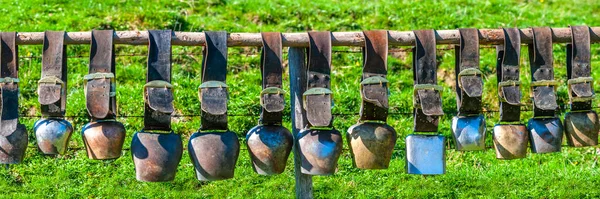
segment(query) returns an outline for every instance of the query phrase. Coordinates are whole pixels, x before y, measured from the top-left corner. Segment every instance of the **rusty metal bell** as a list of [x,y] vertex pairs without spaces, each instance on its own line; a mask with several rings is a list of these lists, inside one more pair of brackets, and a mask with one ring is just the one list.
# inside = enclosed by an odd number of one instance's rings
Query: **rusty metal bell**
[[527,148],[529,140],[529,134],[526,126],[522,124],[499,124],[494,127],[493,140],[496,153],[496,158],[499,159],[509,160],[512,159],[525,158],[527,154]]
[[72,134],[73,128],[71,124],[67,121],[63,119],[55,118],[49,118],[45,119],[41,119],[35,122],[34,127],[34,131],[36,135],[36,139],[38,146],[41,152],[46,155],[53,155],[64,154],[67,150],[69,141]]
[[444,174],[446,166],[445,161],[445,150],[444,145],[445,141],[445,137],[441,135],[433,135],[411,134],[406,137],[406,152],[407,166],[406,164],[407,173],[411,174],[430,175],[435,175]]
[[564,129],[562,123],[559,118],[533,118],[528,121],[527,125],[529,132],[529,136],[531,144],[531,149],[533,153],[545,153],[560,152],[561,148],[563,133]]
[[592,110],[584,112],[569,112],[565,114],[564,125],[567,141],[570,146],[575,147],[579,147],[594,146],[598,145],[598,135],[600,127],[598,116],[596,112]]
[[81,134],[86,148],[88,157],[91,159],[101,160],[110,159],[115,159],[120,157],[122,152],[122,148],[124,143],[125,137],[125,129],[122,123],[112,120],[99,120],[101,121],[91,122],[83,126]]
[[354,166],[363,169],[387,169],[390,161],[397,138],[397,134],[394,128],[384,123],[368,122],[356,124],[349,128],[346,136],[348,144],[349,144]]
[[303,174],[314,175],[331,175],[335,173],[339,157],[342,151],[342,135],[335,129],[328,130],[318,129],[306,129],[299,131],[298,140],[301,162],[301,171]]
[[249,130],[249,132],[246,137],[248,150],[253,164],[253,168],[255,172],[261,175],[270,175],[282,173],[285,169],[287,161],[293,146],[293,136],[287,128],[277,125],[259,125]]
[[28,140],[28,135],[25,126],[21,124],[17,124],[15,130],[11,132],[0,132],[0,164],[16,164],[20,163],[23,159],[27,148]]
[[136,177],[138,181],[153,182],[157,182],[172,181],[175,177],[178,165],[181,159],[183,150],[181,136],[172,132],[168,133],[154,133],[141,131],[134,134],[131,143],[131,150],[136,172]]
[[486,127],[484,115],[478,115],[476,116],[455,116],[452,121],[452,129],[454,140],[455,140],[456,150],[461,151],[472,151],[485,150]]
[[234,173],[235,167],[239,154],[240,147],[238,138],[236,134],[230,131],[224,132],[197,132],[191,135],[188,145],[188,150],[193,163],[194,163],[197,179],[201,181],[212,181],[229,179],[234,177]]

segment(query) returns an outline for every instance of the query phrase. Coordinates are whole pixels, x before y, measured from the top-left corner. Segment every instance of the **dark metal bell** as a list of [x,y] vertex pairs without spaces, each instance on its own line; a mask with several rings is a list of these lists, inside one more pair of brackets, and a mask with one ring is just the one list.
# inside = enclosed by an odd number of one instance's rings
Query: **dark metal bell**
[[197,132],[191,135],[188,145],[188,150],[196,171],[197,179],[201,181],[212,181],[229,179],[234,177],[234,173],[235,167],[239,154],[240,147],[237,135],[229,130],[225,132]]
[[445,141],[445,137],[441,135],[433,135],[411,134],[406,137],[406,145],[407,173],[411,174],[430,175],[435,175],[444,174],[446,166],[445,159],[445,150],[444,145]]
[[17,164],[21,162],[24,158],[27,147],[28,141],[28,137],[27,132],[25,126],[21,124],[17,124],[15,130],[11,132],[0,132],[0,164]]
[[570,146],[575,147],[579,147],[594,146],[598,145],[598,135],[600,127],[597,113],[592,110],[584,112],[570,112],[566,113],[564,122],[564,126],[566,134],[567,141]]
[[253,164],[253,168],[255,172],[261,175],[270,175],[282,173],[285,169],[287,161],[293,146],[293,136],[287,128],[277,125],[259,125],[251,129],[250,129],[246,137],[248,150]]
[[43,154],[48,155],[53,155],[64,154],[67,150],[69,141],[72,134],[73,128],[71,124],[67,121],[63,119],[53,118],[48,118],[46,119],[41,119],[35,122],[34,126],[34,130],[36,137],[38,147]]
[[122,152],[122,148],[124,143],[125,137],[125,129],[122,123],[112,120],[101,120],[103,121],[91,122],[83,126],[81,134],[82,134],[82,138],[86,147],[88,157],[91,159],[101,160],[110,159],[115,159],[120,157]]
[[339,157],[342,151],[342,137],[338,130],[333,129],[329,130],[315,129],[304,129],[299,132],[298,140],[301,162],[301,171],[303,174],[314,175],[331,175],[335,173]]
[[172,132],[170,133],[159,133],[143,132],[134,133],[131,144],[131,150],[135,167],[137,180],[149,182],[157,182],[172,181],[175,177],[178,165],[181,159],[183,150],[181,136]]
[[512,159],[525,158],[527,154],[527,148],[529,140],[529,134],[526,126],[522,124],[499,124],[494,127],[493,139],[496,153],[496,158],[499,159],[509,160]]
[[461,151],[472,151],[485,150],[486,127],[484,115],[479,115],[477,116],[455,116],[452,121],[452,128],[454,140],[455,140],[456,150]]
[[355,167],[363,169],[387,169],[389,165],[394,147],[396,143],[397,137],[396,131],[390,126],[384,123],[367,122],[361,123],[351,126],[348,130],[346,138],[349,145],[353,160],[353,163]]
[[529,132],[529,136],[531,144],[531,149],[533,153],[543,153],[560,152],[561,148],[563,133],[563,127],[562,123],[559,118],[533,118],[528,121],[527,125]]

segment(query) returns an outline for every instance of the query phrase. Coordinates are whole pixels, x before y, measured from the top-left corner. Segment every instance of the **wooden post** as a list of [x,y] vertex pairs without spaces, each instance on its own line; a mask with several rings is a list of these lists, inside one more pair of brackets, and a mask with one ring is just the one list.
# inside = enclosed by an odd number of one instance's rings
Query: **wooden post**
[[299,146],[297,142],[298,138],[297,136],[299,132],[307,123],[305,112],[302,106],[302,95],[306,89],[307,84],[306,73],[307,75],[306,56],[305,48],[297,47],[290,47],[288,53],[290,81],[291,114],[292,126],[292,133],[294,137],[294,159],[295,181],[296,182],[295,187],[296,198],[303,199],[312,199],[313,197],[312,176],[301,173],[301,161],[299,153]]

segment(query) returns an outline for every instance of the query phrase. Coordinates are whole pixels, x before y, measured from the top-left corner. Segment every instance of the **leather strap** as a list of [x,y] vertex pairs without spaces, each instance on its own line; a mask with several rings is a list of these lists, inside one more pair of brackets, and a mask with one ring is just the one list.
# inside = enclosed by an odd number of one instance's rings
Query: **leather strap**
[[38,83],[38,100],[41,105],[42,115],[49,117],[57,117],[61,118],[64,117],[66,105],[67,69],[67,62],[66,45],[64,45],[64,41],[65,31],[46,31],[44,35],[42,69],[42,77]]
[[455,60],[456,87],[458,115],[463,116],[474,115],[478,115],[481,113],[483,84],[482,77],[482,73],[480,70],[479,37],[479,33],[477,29],[459,29],[460,37],[460,45],[455,47]]
[[202,66],[202,83],[199,89],[199,95],[201,103],[201,125],[200,130],[227,130],[227,108],[228,94],[226,82],[227,64],[227,32],[223,31],[214,32],[210,31],[205,31],[206,45],[204,50],[204,54]]
[[388,102],[388,82],[386,78],[387,72],[388,37],[387,31],[383,30],[377,30],[373,31],[363,31],[365,38],[365,46],[363,49],[363,58],[364,62],[361,86],[361,93],[362,101],[360,115],[360,121],[366,121],[373,120],[386,122],[388,114],[389,103]]
[[331,52],[331,34],[328,30],[321,32],[308,32],[309,39],[308,64],[307,90],[303,94],[304,109],[305,109],[309,127],[318,127],[331,128],[332,126],[333,117],[331,112],[332,98],[332,93],[330,89]]
[[0,88],[1,95],[0,112],[1,116],[0,125],[1,125],[0,130],[4,133],[9,133],[13,132],[17,129],[19,113],[18,106],[19,108],[18,97],[19,90],[18,83],[19,82],[18,75],[18,48],[16,44],[16,32],[2,32],[0,35],[0,77],[2,77],[3,81]]
[[84,77],[86,84],[86,105],[88,112],[92,118],[92,120],[113,119],[115,118],[116,110],[116,99],[115,95],[116,91],[115,82],[115,59],[113,39],[114,30],[92,30],[91,46],[89,70],[89,74]]
[[552,33],[550,27],[540,27],[536,28],[532,28],[533,34],[533,43],[528,45],[532,81],[531,88],[532,99],[534,107],[534,117],[554,117],[556,109],[558,108],[557,99],[555,91],[557,86],[554,80],[552,41]]
[[414,112],[414,126],[413,130],[416,132],[437,132],[439,120],[439,116],[443,115],[441,95],[442,87],[437,85],[436,41],[434,30],[415,30],[415,46],[413,49],[413,74],[415,87],[414,88],[413,100]]
[[519,64],[520,52],[520,33],[518,28],[503,28],[504,34],[504,46],[497,46],[497,68],[498,90],[500,101],[500,122],[516,122],[520,120],[521,93],[520,88],[519,70],[520,62]]
[[282,89],[282,81],[283,67],[281,58],[282,50],[282,43],[281,34],[278,32],[263,32],[262,34],[263,47],[261,55],[262,90],[261,95],[260,94],[262,110],[261,117],[261,124],[281,125],[282,121],[282,115],[285,105],[284,92]]
[[593,81],[591,74],[590,33],[589,26],[571,26],[572,42],[567,45],[567,68],[568,84],[571,110],[574,111],[587,110],[591,110],[592,106],[592,100],[594,96],[594,91],[592,87]]
[[171,115],[174,110],[173,101],[173,87],[171,84],[171,44],[172,30],[149,30],[148,68],[146,82],[147,82],[144,88],[145,110],[144,115],[144,130],[155,130],[167,132],[171,132]]

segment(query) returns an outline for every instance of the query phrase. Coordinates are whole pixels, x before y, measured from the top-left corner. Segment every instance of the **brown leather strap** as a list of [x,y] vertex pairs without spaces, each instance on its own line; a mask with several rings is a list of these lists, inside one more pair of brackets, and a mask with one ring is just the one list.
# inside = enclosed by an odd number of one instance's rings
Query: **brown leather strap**
[[388,114],[389,103],[388,102],[388,82],[386,78],[387,72],[388,37],[387,30],[377,30],[375,31],[363,31],[365,38],[365,46],[363,49],[363,58],[364,62],[361,86],[361,91],[362,101],[360,115],[360,120],[363,121],[373,120],[386,122]]
[[497,54],[498,60],[497,65],[498,89],[500,100],[500,122],[515,122],[520,120],[520,109],[521,103],[520,101],[521,97],[519,73],[520,71],[519,67],[520,65],[519,61],[520,55],[520,30],[516,28],[503,28],[504,32],[504,46],[497,46]]
[[281,125],[282,119],[282,114],[285,106],[284,95],[282,88],[282,81],[283,67],[281,58],[282,50],[282,43],[281,34],[278,32],[262,32],[263,48],[261,54],[261,62],[262,84],[263,91],[261,93],[261,102],[262,110],[260,124],[266,124]]
[[171,44],[172,30],[149,30],[148,68],[147,75],[146,84],[144,87],[145,106],[144,119],[144,130],[157,130],[171,132],[171,115],[174,110],[173,101],[173,86],[170,84],[171,80]]
[[304,107],[309,125],[309,127],[331,127],[333,119],[331,111],[332,99],[332,94],[330,88],[331,53],[331,34],[328,30],[321,32],[308,32],[309,37],[308,66],[307,91],[303,93],[304,103]]
[[537,28],[532,28],[533,34],[533,44],[528,44],[532,82],[531,86],[532,92],[532,99],[534,107],[534,117],[555,117],[555,111],[558,107],[556,93],[555,94],[556,84],[554,80],[552,42],[552,33],[550,27],[539,27]]
[[567,45],[567,69],[568,83],[571,111],[584,110],[591,110],[592,106],[592,100],[594,96],[594,91],[592,87],[593,80],[591,77],[591,70],[590,37],[589,26],[571,26],[572,43]]
[[46,31],[44,35],[42,70],[42,78],[38,83],[38,101],[41,103],[42,115],[50,117],[64,117],[66,105],[67,69],[67,62],[66,45],[64,45],[64,41],[65,31]]
[[1,95],[0,111],[1,117],[0,126],[1,124],[0,130],[5,133],[9,133],[13,132],[17,129],[19,112],[18,93],[19,88],[18,87],[18,48],[16,44],[16,32],[2,32],[0,35],[0,76],[4,79],[4,83],[2,84],[0,89]]
[[479,36],[479,31],[476,29],[459,29],[460,37],[460,45],[455,47],[455,63],[456,85],[457,101],[458,115],[463,116],[474,115],[478,115],[481,113],[482,93],[483,89],[482,72],[480,71]]
[[212,31],[205,31],[206,45],[204,50],[204,54],[202,68],[202,84],[199,89],[199,94],[201,102],[201,125],[200,130],[227,130],[227,108],[228,94],[226,82],[227,66],[227,32],[223,31],[214,32]]
[[116,113],[115,80],[115,59],[113,39],[114,30],[93,30],[92,33],[89,70],[89,74],[84,77],[86,84],[86,106],[89,113],[93,120],[110,119],[114,119]]
[[413,71],[414,83],[415,85],[413,98],[414,102],[414,124],[413,131],[418,132],[437,132],[439,119],[439,116],[443,115],[441,96],[441,87],[437,85],[437,73],[436,50],[436,42],[434,30],[418,30],[414,31],[415,36],[415,46],[413,49]]

